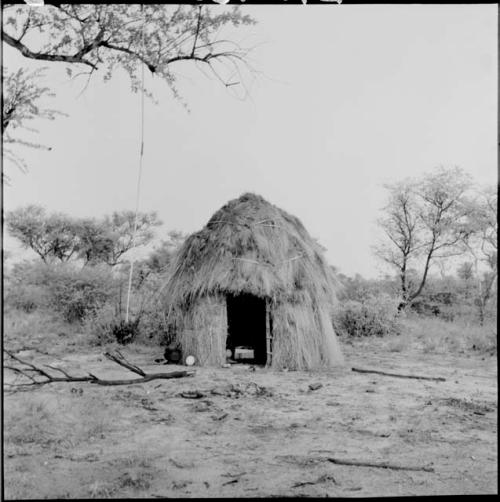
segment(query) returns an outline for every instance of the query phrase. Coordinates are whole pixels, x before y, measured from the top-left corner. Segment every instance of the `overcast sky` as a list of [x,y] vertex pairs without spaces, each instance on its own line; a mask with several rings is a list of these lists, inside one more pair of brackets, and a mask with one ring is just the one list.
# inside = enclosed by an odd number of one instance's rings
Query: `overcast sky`
[[[182,75],[178,87],[192,110],[188,114],[163,82],[146,79],[160,103],[146,102],[145,148],[140,211],[157,211],[164,224],[159,236],[172,229],[192,232],[200,229],[222,204],[250,190],[300,218],[313,237],[326,247],[328,260],[346,274],[377,277],[383,270],[369,248],[379,238],[375,221],[384,202],[383,184],[432,170],[435,165],[461,166],[482,184],[497,183],[497,5],[374,5],[370,6],[304,5],[242,6],[258,20],[258,24],[237,34],[243,45],[259,45],[252,51],[252,64],[261,72],[250,85],[250,98],[238,99],[236,87],[228,90],[185,63],[173,69]],[[53,63],[47,76],[56,94],[51,106],[67,113],[70,117],[39,123],[39,142],[52,146],[52,151],[22,151],[31,171],[25,176],[7,164],[3,166],[12,179],[12,186],[4,188],[4,210],[32,203],[77,216],[101,216],[115,210],[134,209],[140,142],[140,96],[131,92],[127,75],[118,73],[105,84],[98,72],[80,96],[85,80],[68,81],[62,66]],[[3,60],[9,69],[38,66],[5,47]],[[5,248],[16,250],[12,239],[6,238]]]

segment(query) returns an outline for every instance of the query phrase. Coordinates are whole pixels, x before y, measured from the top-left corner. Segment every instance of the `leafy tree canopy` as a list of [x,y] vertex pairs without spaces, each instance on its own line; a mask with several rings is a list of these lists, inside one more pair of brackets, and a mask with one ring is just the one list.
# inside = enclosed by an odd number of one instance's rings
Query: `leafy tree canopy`
[[176,76],[172,69],[174,64],[191,61],[201,69],[205,68],[225,84],[232,85],[235,75],[239,75],[242,68],[249,68],[247,57],[249,50],[241,47],[234,41],[222,36],[224,28],[255,24],[255,19],[241,12],[238,6],[230,9],[213,6],[150,4],[66,4],[46,2],[43,7],[31,7],[25,4],[3,3],[3,23],[2,40],[28,58],[43,61],[66,63],[69,76],[75,73],[73,68],[88,69],[88,76],[101,67],[105,71],[104,78],[109,79],[117,69],[122,69],[129,75],[132,87],[135,91],[141,88],[141,63],[145,64],[149,71],[165,81],[177,97]]

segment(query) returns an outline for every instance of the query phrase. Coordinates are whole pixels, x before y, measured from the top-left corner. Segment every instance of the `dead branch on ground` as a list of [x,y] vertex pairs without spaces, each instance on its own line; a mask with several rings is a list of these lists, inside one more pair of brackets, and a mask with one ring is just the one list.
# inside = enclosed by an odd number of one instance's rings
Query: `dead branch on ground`
[[394,470],[417,471],[434,472],[434,468],[426,466],[405,466],[386,463],[378,463],[364,462],[345,460],[329,457],[325,459],[335,464],[339,465],[356,466],[377,468],[381,468]]
[[353,366],[352,371],[360,373],[369,373],[378,374],[386,376],[390,376],[400,378],[418,379],[422,380],[441,381],[446,381],[446,379],[442,377],[429,377],[413,375],[406,375],[394,373],[389,373],[381,371],[374,370],[370,370],[355,368]]
[[314,481],[310,481],[298,482],[293,485],[292,484],[292,488],[303,487],[303,486],[320,484],[328,481],[332,481],[334,484],[338,484],[336,480],[333,476],[329,475],[323,475],[318,478],[318,479]]
[[103,386],[124,385],[143,383],[159,379],[165,379],[180,378],[194,375],[195,371],[175,371],[167,373],[155,373],[147,374],[142,369],[126,360],[126,359],[118,350],[113,354],[107,352],[104,354],[106,358],[135,373],[141,376],[140,378],[128,379],[108,380],[102,379],[87,371],[87,376],[73,376],[64,370],[46,364],[44,366],[62,374],[64,376],[55,376],[40,367],[21,359],[10,351],[3,349],[4,352],[14,361],[19,365],[13,366],[4,364],[4,368],[22,376],[31,381],[29,383],[7,384],[11,387],[19,387],[38,386],[51,383],[68,382],[86,382]]

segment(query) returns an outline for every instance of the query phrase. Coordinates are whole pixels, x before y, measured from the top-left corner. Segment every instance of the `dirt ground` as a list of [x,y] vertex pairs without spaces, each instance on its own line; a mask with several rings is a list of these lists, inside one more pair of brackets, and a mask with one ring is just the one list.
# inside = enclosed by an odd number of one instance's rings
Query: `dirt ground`
[[[207,497],[315,496],[346,497],[497,493],[497,356],[427,354],[416,349],[390,353],[380,338],[344,346],[348,367],[330,372],[280,372],[240,365],[227,368],[197,368],[194,377],[115,387],[101,387],[89,384],[54,384],[4,394],[4,465],[6,498]],[[84,353],[69,353],[60,367],[79,375],[89,371],[103,378],[130,378],[133,374],[104,358],[98,349]],[[177,367],[154,364],[161,351],[131,345],[121,352],[146,371],[168,371]],[[349,371],[353,367],[446,378],[445,382],[404,379]],[[49,355],[30,350],[19,353],[20,358],[51,365],[63,358],[54,347]],[[336,464],[331,459],[380,464],[376,467]],[[203,396],[197,398],[180,397],[178,393],[196,390]],[[403,470],[379,467],[384,463],[416,470]],[[309,384],[323,384],[313,391]]]

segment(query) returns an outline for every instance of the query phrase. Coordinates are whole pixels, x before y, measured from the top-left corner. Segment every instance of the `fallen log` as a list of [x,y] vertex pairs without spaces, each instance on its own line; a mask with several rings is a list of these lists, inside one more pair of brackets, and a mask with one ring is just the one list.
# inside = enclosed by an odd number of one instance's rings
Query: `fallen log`
[[446,379],[442,377],[429,377],[414,375],[407,375],[394,373],[390,373],[376,370],[371,370],[356,368],[354,367],[350,369],[355,372],[362,373],[369,373],[378,374],[386,376],[390,376],[400,378],[417,379],[421,380],[442,381],[446,381]]
[[11,387],[20,387],[39,386],[51,383],[69,382],[73,383],[78,382],[85,382],[97,385],[106,386],[138,384],[156,380],[179,378],[193,376],[195,372],[191,370],[187,371],[175,371],[167,373],[155,373],[147,374],[142,369],[126,360],[124,356],[117,350],[115,354],[105,353],[105,357],[139,375],[140,378],[109,380],[100,378],[88,372],[86,376],[73,376],[60,368],[48,365],[43,365],[54,371],[61,372],[63,376],[55,376],[40,367],[21,359],[10,351],[2,349],[12,360],[23,366],[20,367],[4,365],[5,369],[10,370],[30,380],[30,383],[8,384]]

